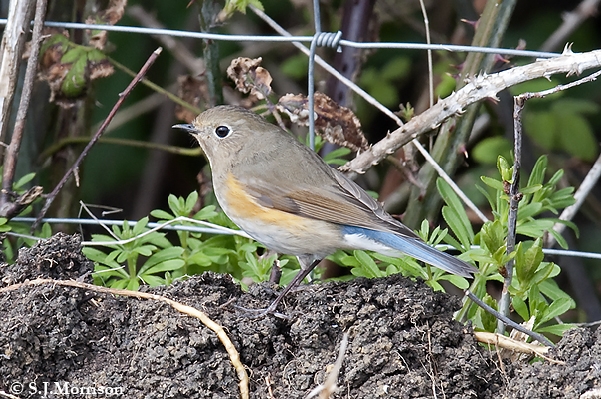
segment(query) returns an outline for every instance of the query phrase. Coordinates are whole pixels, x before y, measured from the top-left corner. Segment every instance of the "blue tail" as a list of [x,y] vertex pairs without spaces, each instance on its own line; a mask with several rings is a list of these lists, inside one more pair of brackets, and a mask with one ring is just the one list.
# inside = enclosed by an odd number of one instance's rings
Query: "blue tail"
[[392,233],[368,229],[360,227],[344,225],[342,229],[343,236],[352,236],[353,246],[357,249],[372,250],[377,252],[388,253],[392,251],[398,251],[429,264],[451,273],[465,277],[470,277],[479,269],[453,256],[438,250],[430,246],[418,238],[404,236]]

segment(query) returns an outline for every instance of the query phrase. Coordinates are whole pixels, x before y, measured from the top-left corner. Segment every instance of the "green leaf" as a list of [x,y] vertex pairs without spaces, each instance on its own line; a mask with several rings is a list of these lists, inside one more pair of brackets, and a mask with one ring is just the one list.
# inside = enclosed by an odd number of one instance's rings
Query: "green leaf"
[[517,278],[521,285],[525,287],[529,285],[544,257],[542,250],[542,240],[538,237],[535,242],[526,251],[524,248],[523,243],[519,243],[516,248],[516,261],[515,265]]
[[35,177],[35,173],[33,172],[25,175],[21,177],[18,181],[13,184],[13,189],[18,190],[22,188],[28,183]]
[[405,276],[414,277],[418,277],[428,281],[428,275],[424,267],[420,266],[415,260],[407,256],[397,257],[391,257],[378,253],[373,253],[372,256],[377,259],[391,264],[395,265],[398,271],[399,271]]
[[542,203],[538,202],[531,203],[529,204],[523,205],[523,202],[520,202],[518,208],[517,220],[522,220],[530,218],[536,215],[540,212],[543,207]]
[[76,97],[82,94],[86,88],[87,80],[86,73],[87,75],[87,64],[88,62],[86,49],[78,46],[66,52],[60,61],[63,63],[72,63],[70,68],[62,82],[61,87],[61,92],[68,97]]
[[208,205],[203,208],[196,213],[193,217],[194,219],[199,220],[209,220],[211,219],[217,215],[216,208],[214,205]]
[[526,303],[518,296],[513,296],[511,299],[513,308],[523,320],[528,320],[530,319],[530,315]]
[[198,192],[196,191],[192,191],[188,196],[185,201],[185,209],[188,213],[191,212],[198,199]]
[[438,280],[446,280],[458,288],[464,290],[468,288],[469,288],[469,282],[463,277],[452,274],[444,274],[438,278],[440,279]]
[[435,96],[439,98],[445,98],[448,96],[456,89],[457,83],[456,79],[452,76],[448,74],[442,74],[437,77],[440,78],[440,82],[436,85],[435,90]]
[[158,276],[152,275],[146,275],[142,276],[142,278],[145,283],[152,287],[162,286],[164,285],[168,285],[166,280],[163,278]]
[[548,161],[547,157],[543,155],[543,156],[539,157],[536,162],[531,172],[527,185],[528,187],[538,185],[542,185],[543,183]]
[[179,216],[181,215],[180,210],[181,210],[180,203],[178,199],[175,195],[171,194],[168,197],[168,204],[169,208],[174,215]]
[[491,254],[495,254],[499,249],[505,250],[505,239],[506,233],[504,227],[499,220],[496,220],[492,222],[486,222],[482,227],[480,234],[481,242],[488,250]]
[[108,257],[107,254],[95,248],[89,247],[83,247],[82,250],[83,254],[90,260],[99,264],[105,265],[111,268],[120,269],[121,265]]
[[543,186],[540,184],[536,184],[534,185],[525,187],[520,189],[521,193],[524,194],[532,194],[540,190]]
[[142,245],[137,247],[133,248],[132,252],[138,253],[139,254],[143,256],[151,256],[153,252],[157,249],[157,247],[153,245]]
[[499,156],[497,160],[497,167],[503,181],[509,182],[512,183],[513,168],[511,164],[502,156]]
[[137,291],[139,289],[140,285],[140,284],[137,278],[133,277],[135,278],[130,279],[127,284],[126,289],[133,291]]
[[485,176],[480,176],[481,180],[488,186],[496,190],[497,191],[502,192],[504,191],[504,187],[502,182],[496,179]]
[[568,323],[563,323],[565,324],[556,324],[548,326],[536,328],[537,332],[542,333],[548,333],[553,334],[559,336],[563,336],[564,333],[569,330],[577,327],[577,325]]
[[[184,252],[184,249],[180,247],[171,247],[160,250],[149,257],[140,270],[139,274],[149,273],[151,274],[154,272],[147,272],[147,270],[157,265],[168,261],[177,259],[177,260],[181,261],[180,267],[184,265],[184,260],[180,258]],[[174,269],[167,269],[170,270],[176,270]]]
[[372,278],[380,277],[384,277],[385,273],[380,270],[372,258],[364,251],[358,250],[353,251],[353,256],[359,261],[360,267],[362,271],[362,276]]
[[436,182],[439,193],[447,205],[443,207],[442,211],[443,217],[455,235],[459,240],[465,250],[469,249],[474,239],[474,233],[470,222],[459,198],[455,192],[451,188],[443,179],[438,178]]
[[561,298],[567,298],[573,301],[574,307],[577,304],[573,300],[567,293],[560,289],[556,282],[552,279],[547,279],[538,284],[541,293],[542,293],[546,296],[552,300],[555,300]]
[[330,165],[334,165],[339,166],[344,164],[348,161],[342,157],[344,157],[351,153],[351,149],[344,147],[340,147],[326,154],[323,158],[324,161]]
[[574,303],[571,299],[567,298],[561,298],[552,302],[545,310],[540,317],[540,322],[545,322],[550,320],[563,314],[574,307]]
[[150,214],[154,217],[159,220],[163,220],[168,221],[174,219],[174,216],[163,210],[158,209],[156,210],[152,210]]
[[136,222],[136,223],[132,229],[133,235],[136,236],[141,234],[146,231],[146,226],[149,221],[149,217],[145,217]]
[[550,112],[539,112],[531,111],[525,113],[523,117],[525,133],[536,143],[545,150],[549,151],[557,147],[559,140],[559,132],[556,118],[554,114]]
[[0,233],[10,231],[12,227],[7,224],[8,220],[7,218],[0,217]]
[[575,157],[584,161],[592,162],[596,159],[598,150],[598,144],[590,124],[582,115],[566,112],[562,112],[558,117],[558,128],[560,132],[559,137],[561,148]]
[[518,234],[525,235],[529,237],[536,238],[541,237],[545,231],[551,230],[554,224],[551,220],[539,219],[537,220],[533,220],[518,224],[516,228]]
[[476,162],[486,165],[496,165],[498,155],[501,155],[505,157],[510,157],[512,147],[510,142],[505,138],[501,136],[492,136],[494,137],[485,138],[476,145],[471,152],[471,155]]
[[167,271],[173,271],[177,270],[181,268],[185,265],[185,261],[182,259],[171,259],[158,263],[144,271],[144,274],[140,271],[137,275],[144,275],[144,280],[150,275],[161,273]]

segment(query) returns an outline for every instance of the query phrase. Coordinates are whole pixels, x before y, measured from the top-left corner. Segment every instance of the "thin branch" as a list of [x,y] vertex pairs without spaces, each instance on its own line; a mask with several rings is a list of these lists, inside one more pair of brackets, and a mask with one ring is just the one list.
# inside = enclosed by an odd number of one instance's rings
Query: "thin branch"
[[599,2],[599,0],[583,0],[576,8],[574,11],[563,14],[563,23],[552,35],[548,37],[541,47],[541,51],[552,51],[566,42],[569,35],[575,31],[577,27],[581,25],[585,20],[596,15]]
[[239,381],[240,396],[244,399],[249,399],[249,378],[245,368],[240,359],[240,355],[222,327],[211,319],[209,318],[207,314],[195,308],[178,302],[161,295],[153,294],[152,293],[109,288],[81,282],[68,280],[58,280],[43,278],[37,279],[0,288],[0,293],[18,290],[24,287],[32,287],[42,285],[56,285],[77,288],[99,293],[159,301],[167,304],[176,310],[182,313],[198,319],[208,328],[214,332],[220,340],[229,356],[230,360],[236,371]]
[[[109,137],[103,137],[98,140],[98,143],[125,146],[158,150],[173,154],[185,156],[198,156],[202,154],[202,151],[197,148],[185,148],[162,144],[138,140]],[[91,138],[86,136],[82,136],[78,137],[65,137],[47,148],[40,154],[39,159],[42,161],[56,153],[63,148],[70,145],[88,143]]]
[[[42,42],[42,31],[47,2],[46,0],[38,0],[36,6],[34,24],[31,42],[29,59],[28,60],[20,100],[10,144],[7,149],[4,160],[4,164],[2,180],[2,190],[0,194],[0,208],[3,208],[9,200],[9,195],[13,184],[19,152],[24,133],[27,114],[35,81],[39,55]],[[10,218],[18,213],[23,209],[20,207],[10,207],[12,211],[8,214],[1,215]]]
[[580,74],[586,70],[601,67],[601,49],[585,53],[573,53],[567,49],[561,57],[543,60],[539,60],[527,65],[513,68],[495,74],[475,76],[461,89],[448,97],[438,102],[432,107],[411,119],[408,123],[397,129],[349,162],[341,169],[361,174],[372,166],[382,161],[385,157],[412,140],[435,128],[448,118],[456,114],[461,114],[467,105],[489,98],[495,99],[498,92],[520,83],[543,77],[548,77],[555,74],[564,73],[568,75]]
[[310,392],[306,399],[309,399],[318,395],[320,399],[327,399],[331,398],[331,395],[335,394],[338,389],[337,383],[347,347],[348,345],[348,332],[345,332],[340,343],[337,359],[323,384],[321,384]]
[[34,3],[31,1],[15,1],[9,1],[8,19],[6,21],[6,27],[3,32],[0,50],[0,142],[3,142],[8,128],[13,100],[17,86],[19,73],[19,68],[25,47],[29,25],[34,8]]
[[[575,217],[591,190],[596,187],[600,177],[601,177],[601,154],[595,162],[589,171],[574,195],[576,202],[563,210],[559,217],[559,220],[570,221]],[[557,232],[561,234],[567,225],[561,223],[557,223],[553,228]],[[549,235],[545,246],[551,247],[556,243],[556,239],[553,235]]]
[[[200,109],[188,103],[162,87],[152,82],[146,78],[141,79],[141,84],[142,84],[157,92],[162,94],[178,105],[179,105],[189,110],[194,113],[199,113],[202,111]],[[138,77],[136,73],[117,61],[109,57],[110,62],[117,68],[121,70],[127,74],[135,78]]]
[[[595,186],[601,175],[601,155],[591,169],[574,195],[576,202],[572,205],[564,209],[559,218],[560,220],[569,221],[575,216],[586,198],[590,192]],[[601,70],[587,76],[567,84],[559,85],[547,90],[531,93],[525,93],[520,96],[526,100],[533,98],[542,98],[549,95],[575,87],[588,82],[595,81],[601,74]],[[554,226],[554,230],[561,234],[565,228],[565,224],[558,223]],[[546,246],[553,246],[557,240],[550,234],[546,244]]]
[[[508,228],[506,254],[511,254],[515,248],[518,206],[522,196],[519,192],[519,188],[521,164],[522,134],[522,112],[524,107],[525,101],[524,97],[517,95],[514,99],[514,110],[513,114],[514,124],[514,160],[511,184],[509,190],[509,211],[507,224]],[[500,271],[504,279],[502,293],[499,302],[499,308],[501,313],[508,318],[510,311],[510,305],[511,299],[509,291],[512,282],[515,259],[511,258],[505,265],[505,269]],[[497,327],[497,332],[502,335],[505,331],[505,324],[499,320]]]
[[550,359],[546,356],[550,349],[548,346],[543,346],[516,340],[506,336],[494,333],[486,332],[474,332],[474,335],[479,343],[480,342],[495,345],[495,346],[517,352],[539,356],[556,363],[564,364],[556,360]]
[[479,306],[494,316],[498,319],[503,321],[507,325],[515,329],[548,346],[553,346],[555,345],[544,336],[535,332],[529,330],[505,316],[500,313],[485,303],[469,290],[465,290],[465,296],[466,296]]
[[154,62],[160,54],[162,50],[160,47],[153,52],[139,72],[125,90],[124,92],[120,93],[119,98],[108,115],[104,122],[86,146],[78,158],[68,171],[65,174],[55,188],[48,196],[45,203],[32,228],[35,229],[45,215],[56,196],[71,176],[80,165],[91,149],[101,136],[124,101],[136,85],[140,82]]
[[[433,75],[432,50],[427,50],[428,76],[429,101],[429,105],[431,108],[434,103]],[[426,41],[428,45],[431,44],[430,31],[429,21],[426,8],[423,0],[419,0],[420,6],[422,12],[424,25],[425,29]]]
[[[183,65],[185,66],[189,73],[195,76],[204,73],[205,69],[205,65],[203,59],[196,56],[181,42],[175,39],[171,36],[161,35],[153,35],[173,56],[177,60]],[[164,27],[154,16],[149,13],[140,5],[133,5],[129,7],[128,6],[126,11],[128,15],[137,20],[146,27],[164,29]]]

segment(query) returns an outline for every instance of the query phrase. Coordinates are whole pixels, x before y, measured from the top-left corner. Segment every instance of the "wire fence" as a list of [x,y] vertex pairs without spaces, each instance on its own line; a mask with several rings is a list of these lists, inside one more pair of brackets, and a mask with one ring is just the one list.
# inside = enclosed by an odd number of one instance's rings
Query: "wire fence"
[[[254,7],[250,7],[255,13],[276,30],[278,35],[263,36],[259,35],[241,35],[219,34],[135,26],[101,25],[67,22],[45,21],[44,25],[48,27],[71,29],[89,29],[147,35],[222,41],[246,42],[290,43],[299,48],[309,56],[308,89],[309,109],[313,109],[312,105],[314,88],[314,68],[316,63],[323,67],[365,100],[387,115],[399,125],[404,123],[391,111],[353,82],[343,76],[316,54],[316,49],[321,46],[336,48],[343,46],[361,49],[387,49],[454,52],[472,52],[510,56],[528,57],[537,59],[558,57],[563,54],[551,52],[489,47],[466,46],[446,44],[407,43],[385,42],[359,42],[342,39],[340,33],[321,32],[319,2],[314,0],[315,29],[316,33],[311,36],[295,36],[286,31],[267,15]],[[476,212],[482,220],[487,220],[482,212],[476,207],[453,181],[436,163],[424,148],[414,139],[413,143],[427,160],[463,199],[466,204]],[[123,221],[71,218],[47,218],[42,221],[49,223],[61,223],[122,225]],[[152,224],[151,228],[175,229],[216,234],[239,234],[236,232],[213,227],[169,226]],[[601,260],[601,254],[581,251],[571,251],[547,249],[545,253],[566,256],[575,256]],[[314,146],[314,114],[310,112],[310,124],[311,146]],[[13,218],[15,222],[33,223],[34,218]],[[0,25],[6,25],[7,19],[0,19]],[[310,43],[309,49],[301,43]]]

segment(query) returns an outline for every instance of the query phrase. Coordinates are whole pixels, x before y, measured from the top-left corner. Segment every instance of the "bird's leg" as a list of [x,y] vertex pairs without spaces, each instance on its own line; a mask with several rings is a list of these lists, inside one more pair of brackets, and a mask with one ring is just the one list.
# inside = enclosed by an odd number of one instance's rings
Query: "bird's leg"
[[282,290],[278,296],[267,308],[263,309],[259,309],[255,310],[239,307],[237,308],[252,312],[257,312],[256,314],[249,316],[252,318],[259,318],[273,313],[275,316],[279,317],[286,318],[286,316],[282,314],[275,312],[279,304],[284,298],[291,290],[299,285],[304,279],[321,261],[321,259],[317,259],[312,262],[309,266],[305,268],[301,268],[299,272],[289,284]]

